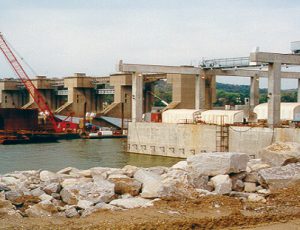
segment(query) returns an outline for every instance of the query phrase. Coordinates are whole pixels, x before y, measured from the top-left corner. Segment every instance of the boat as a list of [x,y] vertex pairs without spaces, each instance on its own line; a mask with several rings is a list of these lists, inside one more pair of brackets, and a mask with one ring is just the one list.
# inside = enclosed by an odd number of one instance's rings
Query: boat
[[56,142],[58,141],[58,139],[57,135],[49,133],[34,133],[20,134],[16,133],[18,134],[2,135],[0,135],[0,144],[4,145],[21,144],[41,143]]
[[116,130],[118,131],[105,130],[101,130],[97,132],[86,133],[88,134],[82,136],[83,139],[105,139],[122,138],[127,138],[127,135],[125,135],[120,131]]

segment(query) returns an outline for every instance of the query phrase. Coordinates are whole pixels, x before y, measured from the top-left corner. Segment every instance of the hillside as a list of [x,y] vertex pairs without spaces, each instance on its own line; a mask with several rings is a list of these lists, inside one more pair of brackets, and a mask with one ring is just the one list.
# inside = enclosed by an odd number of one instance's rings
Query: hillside
[[[244,104],[244,99],[249,98],[250,94],[250,85],[239,85],[231,84],[217,83],[216,88],[217,86],[217,100],[215,104],[217,106],[223,106],[226,104],[232,104],[230,105],[239,104]],[[172,88],[171,84],[168,84],[164,81],[157,81],[155,88],[155,94],[161,98],[169,103],[172,99]],[[297,102],[297,89],[289,89],[287,90],[282,90],[281,97],[282,102]],[[260,103],[267,102],[267,89],[263,87],[260,91]],[[156,99],[154,104],[157,106],[163,106],[161,102]]]

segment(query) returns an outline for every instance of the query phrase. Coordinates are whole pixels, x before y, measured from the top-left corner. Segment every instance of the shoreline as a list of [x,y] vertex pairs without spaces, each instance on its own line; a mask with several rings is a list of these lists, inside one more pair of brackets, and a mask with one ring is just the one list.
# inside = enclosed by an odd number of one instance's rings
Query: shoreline
[[[271,165],[260,159],[251,159],[244,153],[219,152],[221,153],[204,153],[190,157],[170,167],[161,166],[145,168],[128,165],[122,168],[95,167],[83,171],[69,166],[57,172],[41,170],[17,171],[0,176],[0,217],[3,224],[9,228],[24,224],[33,227],[49,228],[47,224],[60,227],[84,228],[88,225],[98,230],[102,226],[124,229],[135,229],[143,226],[147,229],[166,229],[172,227],[180,226],[184,229],[207,227],[218,228],[253,225],[267,222],[286,221],[296,218],[300,218],[299,200],[300,192],[299,184],[297,179],[300,175],[300,163],[291,163],[278,166]],[[15,219],[15,223],[10,223],[11,218]]]

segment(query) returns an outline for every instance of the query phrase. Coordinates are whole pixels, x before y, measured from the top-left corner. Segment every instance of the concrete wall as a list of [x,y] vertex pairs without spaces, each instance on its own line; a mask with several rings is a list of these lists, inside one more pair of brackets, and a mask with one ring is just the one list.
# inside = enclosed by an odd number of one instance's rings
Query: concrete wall
[[10,91],[6,90],[8,91],[1,91],[0,94],[0,102],[1,108],[18,108],[22,107],[25,101],[25,97],[18,91]]
[[17,86],[21,83],[20,82],[16,80],[1,80],[0,83],[0,107],[3,108],[21,108],[26,102],[27,104],[28,97],[27,92],[25,93]]
[[274,129],[268,128],[262,128],[258,127],[254,128],[246,127],[236,127],[234,126],[229,128],[229,151],[239,152],[243,152],[252,155],[257,155],[259,151],[263,148],[268,146],[275,141],[290,142],[296,142],[300,143],[300,129],[292,128],[278,128]]
[[195,75],[172,74],[171,74],[167,74],[167,82],[172,84],[172,101],[175,102],[180,102],[176,107],[176,109],[194,109],[195,107]]
[[216,147],[216,126],[206,125],[196,125],[192,124],[188,125],[180,124],[154,123],[141,123],[129,123],[128,138],[128,151],[131,152],[141,153],[155,155],[178,157],[186,157],[202,151],[215,151]]
[[[203,152],[216,151],[217,126],[213,125],[181,124],[153,123],[138,123],[129,123],[127,152],[131,152],[154,155],[158,155],[176,157],[185,157]],[[274,141],[292,141],[300,143],[300,129],[290,128],[278,128],[273,130],[269,128],[252,127],[243,127],[231,126],[229,129],[229,151],[246,153],[255,156],[263,148],[269,145]]]
[[100,113],[104,115],[104,116],[108,116],[120,118],[122,117],[122,103],[124,103],[124,117],[129,119],[131,118],[132,96],[132,79],[131,75],[125,74],[118,74],[110,76],[110,85],[114,87],[115,92],[114,97],[114,101],[110,106]]

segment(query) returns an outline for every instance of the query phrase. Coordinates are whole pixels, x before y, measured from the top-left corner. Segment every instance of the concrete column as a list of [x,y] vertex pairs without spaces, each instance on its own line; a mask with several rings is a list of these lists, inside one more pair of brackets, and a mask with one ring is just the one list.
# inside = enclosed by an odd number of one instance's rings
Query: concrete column
[[204,109],[205,107],[205,75],[203,74],[201,75],[195,75],[195,109],[199,110],[200,109]]
[[95,95],[95,111],[97,112],[101,112],[103,110],[104,96],[105,95]]
[[205,84],[205,109],[212,109],[213,105],[213,104],[216,100],[216,76],[214,75],[207,75],[206,73]]
[[154,97],[152,93],[154,93],[154,83],[150,82],[150,83],[145,84],[144,97],[144,112],[147,113],[147,112],[151,112],[152,107],[154,103]]
[[300,79],[298,79],[298,86],[297,97],[297,101],[299,104],[300,100]]
[[140,122],[142,121],[143,109],[143,78],[142,74],[134,73],[132,75],[132,122]]
[[273,128],[280,125],[280,110],[281,96],[280,92],[281,88],[281,63],[269,63],[268,68],[268,123],[270,128]]
[[253,76],[252,78],[251,76],[250,89],[250,106],[252,110],[256,105],[260,104],[259,103],[259,77],[257,76]]

